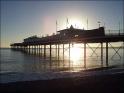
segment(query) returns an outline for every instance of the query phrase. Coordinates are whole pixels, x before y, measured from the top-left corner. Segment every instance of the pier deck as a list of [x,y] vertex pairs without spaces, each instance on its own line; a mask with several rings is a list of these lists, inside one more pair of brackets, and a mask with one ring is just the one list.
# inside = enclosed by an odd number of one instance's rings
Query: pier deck
[[57,37],[55,41],[53,41],[49,39],[49,41],[43,40],[41,38],[41,41],[39,40],[40,41],[30,42],[14,43],[10,45],[13,46],[22,46],[37,45],[46,45],[53,44],[51,45],[57,44],[61,44],[76,43],[99,43],[114,42],[124,42],[124,34],[119,35],[117,34],[113,35],[109,35],[93,37],[83,38],[84,37],[80,38],[76,37],[77,38],[70,38],[63,40],[65,39],[62,40],[58,38]]
[[[63,47],[63,57],[64,55],[64,44],[69,44],[69,48],[68,46],[69,52],[69,60],[70,58],[70,44],[81,43],[85,44],[84,45],[83,47],[84,51],[84,57],[83,55],[84,61],[83,60],[84,64],[84,68],[86,68],[86,64],[87,44],[90,43],[100,43],[101,45],[101,66],[103,66],[103,43],[105,43],[106,52],[105,57],[106,55],[106,66],[110,65],[108,63],[109,58],[108,60],[108,52],[109,54],[108,50],[109,50],[108,48],[110,43],[113,42],[122,42],[122,44],[123,42],[122,47],[124,51],[124,33],[109,34],[105,34],[104,28],[102,27],[101,27],[97,29],[89,30],[85,30],[75,29],[72,27],[68,28],[70,29],[66,29],[59,31],[58,30],[59,34],[54,35],[50,36],[48,36],[40,38],[36,37],[37,36],[31,37],[24,39],[24,42],[20,43],[14,43],[10,45],[13,50],[26,51],[28,50],[30,53],[30,49],[34,49],[36,50],[35,53],[36,55],[37,48],[40,52],[40,48],[44,53],[44,57],[46,57],[46,45],[49,45],[50,51],[49,49],[50,53],[50,59],[51,61],[51,57],[52,53],[51,54],[52,49],[52,45],[55,45],[56,47],[56,53],[58,54],[57,57],[59,61],[59,54],[60,52],[59,47],[62,43]],[[116,50],[111,46],[115,51],[116,53],[118,52],[120,48],[117,50]],[[93,53],[95,52],[92,48]],[[64,56],[63,59],[64,61]]]

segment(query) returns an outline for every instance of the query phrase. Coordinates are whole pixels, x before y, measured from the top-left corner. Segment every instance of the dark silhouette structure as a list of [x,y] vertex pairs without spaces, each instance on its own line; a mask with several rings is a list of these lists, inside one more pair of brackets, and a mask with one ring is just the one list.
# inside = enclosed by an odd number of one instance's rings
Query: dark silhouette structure
[[[24,45],[28,44],[26,45],[31,44],[39,43],[41,44],[50,43],[54,44],[55,43],[59,43],[58,41],[62,40],[60,41],[64,43],[69,43],[65,41],[69,41],[69,40],[73,42],[74,41],[76,42],[82,40],[80,39],[89,38],[99,37],[103,37],[105,36],[105,32],[103,27],[101,27],[97,29],[88,30],[78,29],[73,28],[72,24],[71,27],[68,29],[64,29],[56,32],[58,33],[55,35],[48,36],[40,38],[39,38],[36,36],[29,37],[23,40],[25,41],[21,44],[23,45],[24,43]],[[17,44],[16,42],[15,44]]]
[[[124,42],[124,33],[120,34],[121,33],[117,34],[108,34],[110,35],[105,34],[104,27],[100,27],[97,29],[88,30],[80,29],[73,28],[73,26],[69,27],[71,28],[64,29],[56,32],[58,33],[53,35],[40,38],[36,36],[29,37],[23,40],[25,41],[21,43],[14,43],[10,45],[13,50],[17,50],[24,51],[29,50],[29,53],[31,48],[34,49],[38,48],[39,50],[44,51],[44,58],[46,55],[46,45],[49,45],[50,49],[50,58],[51,56],[52,45],[55,45],[56,46],[56,50],[58,54],[58,61],[59,59],[59,45],[62,44],[63,44],[63,56],[64,54],[64,44],[69,44],[69,58],[70,56],[70,44],[75,42],[76,43],[83,43],[84,45],[84,68],[86,68],[86,48],[88,43],[100,43],[101,45],[101,65],[103,65],[103,43],[107,44],[106,45],[106,66],[108,66],[108,44],[111,42]],[[45,47],[42,47],[43,46]]]

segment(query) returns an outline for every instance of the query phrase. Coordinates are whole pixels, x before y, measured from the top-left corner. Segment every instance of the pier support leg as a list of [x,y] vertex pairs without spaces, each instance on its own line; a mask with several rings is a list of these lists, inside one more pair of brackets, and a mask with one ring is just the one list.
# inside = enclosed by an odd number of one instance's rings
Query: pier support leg
[[13,46],[13,50],[15,50],[15,46]]
[[16,47],[18,46],[14,46],[14,50],[16,50]]
[[63,44],[63,68],[64,66],[64,42]]
[[50,69],[52,65],[51,60],[51,54],[52,48],[51,47],[52,45],[50,43]]
[[103,43],[101,43],[101,67],[103,67]]
[[108,42],[106,42],[106,65],[108,68]]
[[26,46],[24,46],[24,52],[28,51],[27,50]]
[[24,46],[22,46],[22,50],[24,53],[25,48],[24,50]]
[[24,46],[22,46],[22,52],[24,52]]
[[34,45],[34,53],[36,56],[36,45]]
[[42,57],[42,44],[40,48],[41,55]]
[[25,47],[25,51],[27,54],[28,50],[28,46],[24,46]]
[[18,46],[16,46],[16,50],[18,50]]
[[40,57],[40,45],[37,45],[37,53]]
[[57,57],[57,44],[55,45],[56,47],[56,59]]
[[59,47],[59,43],[58,46],[58,66],[60,66],[59,55],[60,48]]
[[19,46],[17,46],[17,52],[19,50]]
[[29,55],[30,53],[30,44],[29,46]]
[[32,55],[34,52],[33,51],[34,47],[32,44]]
[[37,46],[39,46],[38,49],[39,51],[38,52],[40,57],[40,45]]
[[13,46],[13,50],[15,50],[15,46]]
[[38,45],[38,54],[40,57],[40,45]]
[[[21,53],[23,50],[23,46],[21,46]],[[14,47],[13,46],[13,48],[14,48]]]
[[17,50],[19,50],[19,47],[17,45]]
[[84,43],[84,67],[86,70],[86,43]]
[[38,50],[38,45],[36,45],[37,47],[37,55],[39,55]]
[[123,42],[123,68],[124,66],[124,40]]
[[28,53],[28,46],[25,46],[26,50],[25,52]]
[[44,58],[46,58],[46,45],[44,45]]
[[55,65],[56,69],[58,66],[58,62],[57,51],[57,44],[55,44],[55,49],[56,55],[55,53],[56,60]]
[[70,44],[69,42],[69,69],[71,67],[71,63],[70,62],[71,62],[70,59]]
[[20,52],[21,50],[21,45],[20,47]]

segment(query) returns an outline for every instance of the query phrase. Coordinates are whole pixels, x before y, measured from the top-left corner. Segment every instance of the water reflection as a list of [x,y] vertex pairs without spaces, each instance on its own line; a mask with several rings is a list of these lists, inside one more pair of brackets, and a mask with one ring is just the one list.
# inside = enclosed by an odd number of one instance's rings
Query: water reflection
[[[2,62],[1,66],[1,70],[6,71],[10,71],[34,72],[52,71],[76,71],[80,69],[84,69],[84,51],[83,44],[78,44],[70,45],[70,59],[69,56],[69,45],[67,44],[68,45],[64,45],[64,56],[63,53],[63,45],[60,45],[59,53],[59,57],[58,54],[58,48],[56,52],[56,46],[54,45],[52,45],[51,58],[50,55],[50,50],[49,46],[46,46],[46,56],[44,56],[44,50],[31,48],[29,53],[29,50],[26,50],[25,53],[18,51],[11,51],[5,50],[0,54],[2,54],[1,61]],[[97,49],[93,55],[92,53],[93,53],[92,49],[87,46],[86,53],[86,65],[87,69],[92,68],[101,67],[101,51],[100,47],[98,48]],[[115,52],[119,49],[118,47],[114,49],[112,48],[107,49],[110,51],[109,52],[108,56],[109,62],[109,66],[122,66],[124,63],[124,59],[123,54],[124,56],[123,48],[120,48],[119,52],[118,50],[119,55]],[[106,66],[106,57],[105,52],[106,54],[106,50],[104,47],[103,49],[104,54],[103,57],[103,66]],[[100,44],[93,44],[97,46]],[[95,49],[95,47],[91,47],[93,48],[94,51]],[[92,44],[89,44],[89,46],[92,46]],[[113,47],[116,44],[112,44]],[[35,52],[36,50],[36,54]],[[92,54],[92,56],[90,55]],[[113,56],[114,54],[114,58]],[[121,44],[120,45],[121,47]]]
[[[34,62],[31,67],[34,67],[34,70],[39,71],[39,72],[44,70],[46,71],[50,70],[51,71],[58,70],[62,71],[69,70],[78,71],[82,69],[84,69],[84,56],[83,58],[84,54],[83,49],[84,49],[82,44],[74,44],[76,45],[71,45],[70,52],[70,57],[69,54],[69,50],[68,45],[65,45],[64,51],[64,55],[63,52],[62,45],[60,45],[59,53],[55,46],[52,46],[51,54],[50,56],[50,51],[49,46],[46,46],[46,52],[47,53],[43,53],[45,52],[42,48],[42,51],[41,49],[37,49],[37,52],[35,49],[31,49],[29,54],[29,51],[27,51],[28,55],[31,54],[30,57],[34,57],[36,59],[32,62]],[[98,47],[94,54],[92,50],[95,50],[95,48],[91,49],[87,46],[86,53],[86,57],[87,63],[86,61],[87,67],[88,68],[92,68],[101,67],[101,56],[100,51],[102,51]],[[123,63],[123,59],[119,59],[121,60],[114,62],[116,61],[111,60],[111,58],[113,54],[113,50],[111,49],[109,49],[109,65],[121,65]],[[105,66],[105,60],[106,62],[105,57],[106,56],[104,53],[103,60],[103,66]],[[122,57],[123,53],[123,52],[121,51],[119,52]],[[105,51],[105,47],[103,50]],[[96,46],[98,46],[97,43]],[[46,56],[43,55],[46,54]],[[92,57],[91,55],[92,53]],[[35,52],[37,53],[34,53]]]
[[[80,64],[84,62],[80,62],[82,56],[83,57],[82,53],[83,55],[83,50],[81,48],[77,47],[73,47],[71,48],[70,49],[70,60],[73,66],[73,67],[80,66],[82,65]],[[67,52],[66,51],[65,55],[67,58],[69,56]]]

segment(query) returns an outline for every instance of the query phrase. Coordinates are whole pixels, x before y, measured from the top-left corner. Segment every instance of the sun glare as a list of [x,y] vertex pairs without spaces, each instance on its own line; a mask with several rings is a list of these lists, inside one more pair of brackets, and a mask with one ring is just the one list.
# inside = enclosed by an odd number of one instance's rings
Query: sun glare
[[[73,66],[77,66],[77,67],[81,65],[82,63],[81,59],[82,61],[83,49],[81,48],[81,44],[74,44],[70,49],[70,59],[71,63]],[[69,57],[69,48],[66,53],[65,51],[65,55],[68,59]]]
[[75,28],[81,29],[85,28],[85,27],[82,21],[78,19],[70,19],[69,22],[68,27],[72,26],[71,25]]
[[73,63],[73,65],[79,65],[80,61],[79,61],[81,57],[81,53],[82,53],[80,48],[76,47],[72,47],[70,50],[70,58]]

